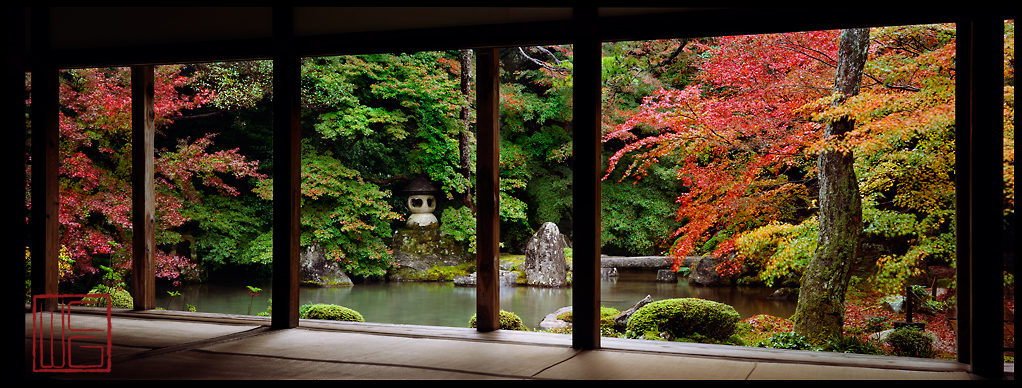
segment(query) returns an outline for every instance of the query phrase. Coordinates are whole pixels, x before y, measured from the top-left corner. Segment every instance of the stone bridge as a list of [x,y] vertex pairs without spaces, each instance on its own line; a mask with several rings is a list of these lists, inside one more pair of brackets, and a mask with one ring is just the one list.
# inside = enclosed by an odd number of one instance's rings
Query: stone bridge
[[[601,256],[601,268],[656,268],[669,269],[672,265],[672,258],[665,256],[634,256],[630,257],[614,256]],[[702,257],[685,257],[682,265],[686,267],[693,267]]]
[[[674,272],[670,271],[673,262],[671,258],[666,256],[644,256],[632,257],[610,256],[601,256],[601,276],[606,278],[617,277],[618,268],[649,268],[658,269],[657,281],[666,282],[677,282],[677,276]],[[702,257],[685,257],[682,266],[689,267],[694,267]]]

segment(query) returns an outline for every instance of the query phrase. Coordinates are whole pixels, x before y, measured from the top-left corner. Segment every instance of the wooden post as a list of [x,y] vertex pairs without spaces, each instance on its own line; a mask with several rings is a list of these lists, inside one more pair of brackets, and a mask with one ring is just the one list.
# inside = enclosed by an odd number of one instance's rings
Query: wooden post
[[[58,293],[59,271],[58,267],[59,241],[59,184],[58,177],[59,155],[59,70],[53,65],[49,56],[49,11],[44,7],[32,7],[32,41],[33,57],[32,82],[32,148],[31,227],[32,295],[52,295]],[[54,307],[56,299],[48,299],[44,308]]]
[[[957,293],[957,314],[956,318],[957,356],[959,362],[967,364],[971,363],[971,320],[969,319],[971,274],[970,270],[971,234],[971,160],[972,146],[970,133],[972,109],[971,82],[972,60],[963,60],[956,63],[956,73],[964,75],[956,78],[956,133],[955,138],[956,178],[956,259],[957,263],[956,282],[959,289]],[[972,41],[971,22],[965,21],[956,24],[956,58],[972,58]]]
[[573,322],[572,347],[580,349],[595,349],[600,347],[599,313],[600,309],[600,260],[601,214],[600,158],[601,152],[601,42],[596,33],[596,8],[575,8],[574,71],[573,176],[574,240],[573,251]]
[[[3,157],[2,182],[25,182],[27,175],[23,167],[25,163],[26,125],[23,114],[13,114],[26,111],[23,85],[26,68],[26,57],[25,48],[26,38],[24,8],[9,8],[5,17],[7,48],[4,88],[4,128],[11,128],[0,152]],[[3,257],[23,257],[25,247],[29,245],[25,219],[26,211],[24,200],[27,193],[23,184],[7,189],[4,203],[2,228],[12,234],[3,251]],[[23,333],[27,332],[29,324],[22,320],[20,325],[10,328],[3,347],[7,349],[8,375],[24,371],[25,363],[23,349],[28,347],[24,341]],[[4,279],[6,295],[19,295],[24,291],[21,280],[26,270],[27,262],[19,260],[19,264],[11,263]],[[24,300],[20,298],[7,298],[2,308],[8,311],[23,309]]]
[[154,65],[131,66],[132,116],[132,204],[133,219],[132,285],[131,292],[133,300],[134,310],[147,310],[155,308],[155,204],[154,179],[154,142],[155,124]]
[[291,50],[289,38],[293,35],[293,10],[288,7],[273,7],[274,46],[273,63],[274,110],[273,119],[273,149],[275,162],[273,169],[273,261],[272,298],[274,302],[274,312],[271,319],[271,327],[275,329],[298,327],[300,238],[301,164],[300,97],[300,78],[301,66],[300,57]]
[[477,65],[476,87],[477,95],[477,214],[477,280],[476,311],[478,331],[492,331],[500,328],[499,315],[499,127],[498,119],[499,107],[499,50],[495,48],[476,49]]
[[[970,320],[969,360],[974,374],[990,379],[1000,379],[1004,374],[1004,295],[1002,290],[1004,267],[1004,236],[1003,217],[1004,189],[1002,152],[1004,145],[1002,108],[1004,104],[1003,86],[1004,20],[996,14],[980,14],[972,21],[970,54],[971,70],[964,75],[970,78],[971,100],[971,124],[968,135],[971,139],[969,183],[970,198],[967,222],[969,226],[968,235],[971,241],[966,249],[959,245],[960,254],[964,249],[969,256],[966,264],[958,263],[959,272],[966,265],[970,281],[968,295],[958,299],[968,298],[967,309],[959,308],[960,313],[968,313],[969,317],[958,321]],[[956,166],[956,175],[962,169]],[[963,233],[959,222],[959,235]]]

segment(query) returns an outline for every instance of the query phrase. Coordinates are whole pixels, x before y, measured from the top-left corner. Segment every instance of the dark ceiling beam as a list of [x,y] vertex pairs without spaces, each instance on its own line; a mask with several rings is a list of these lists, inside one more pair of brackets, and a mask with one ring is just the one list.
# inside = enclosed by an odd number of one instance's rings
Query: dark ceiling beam
[[[659,39],[832,29],[852,27],[952,22],[975,15],[1002,14],[1007,18],[1015,11],[1005,8],[934,7],[928,8],[888,8],[881,12],[863,7],[841,8],[801,8],[770,7],[766,8],[737,8],[691,9],[677,12],[605,17],[598,18],[596,33],[603,41]],[[311,36],[296,36],[291,39],[294,50],[303,56],[315,56],[460,49],[464,48],[507,47],[572,43],[571,20],[362,32]],[[52,57],[61,68],[115,66],[265,59],[272,57],[272,37],[261,39],[222,40],[51,51]]]

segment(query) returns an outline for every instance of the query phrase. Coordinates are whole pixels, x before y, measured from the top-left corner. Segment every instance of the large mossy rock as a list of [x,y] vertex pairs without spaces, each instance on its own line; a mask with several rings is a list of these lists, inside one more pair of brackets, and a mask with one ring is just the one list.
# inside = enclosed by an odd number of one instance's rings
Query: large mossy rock
[[567,264],[564,251],[565,243],[556,224],[548,222],[543,224],[537,232],[526,242],[524,268],[527,284],[532,286],[553,287],[567,287]]
[[302,285],[325,287],[352,286],[353,284],[349,277],[344,273],[339,264],[331,260],[327,259],[324,248],[320,245],[303,246],[300,256],[300,281]]
[[717,265],[726,260],[720,258],[709,256],[704,256],[694,263],[689,276],[689,283],[704,286],[721,287],[732,286],[730,277],[723,277],[716,271]]
[[678,298],[652,302],[638,309],[628,320],[627,329],[634,336],[641,337],[649,333],[665,338],[661,333],[666,333],[669,340],[697,334],[716,339],[725,339],[733,334],[741,317],[733,307],[722,303],[694,298]]
[[432,267],[453,267],[474,260],[474,256],[466,251],[464,244],[444,235],[439,229],[399,229],[394,235],[391,247],[393,251],[392,260],[392,267],[388,274],[390,280],[398,281],[421,280]]

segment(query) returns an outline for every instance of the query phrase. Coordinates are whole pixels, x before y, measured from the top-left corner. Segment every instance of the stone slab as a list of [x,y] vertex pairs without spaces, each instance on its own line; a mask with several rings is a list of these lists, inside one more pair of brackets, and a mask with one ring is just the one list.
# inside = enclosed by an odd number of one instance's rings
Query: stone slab
[[540,346],[437,339],[384,336],[296,328],[272,332],[235,341],[217,344],[201,349],[213,352],[268,356],[309,360],[403,366],[428,369],[455,370],[471,373],[505,376],[531,376],[554,364],[561,362],[574,356],[578,351],[566,347]]
[[757,363],[756,367],[748,377],[749,380],[791,380],[795,379],[804,380],[970,380],[970,376],[965,371],[947,372],[900,370],[894,369],[840,367],[817,365],[771,363]]
[[646,380],[650,379],[689,380],[711,379],[716,380],[743,380],[755,369],[755,363],[724,360],[715,360],[691,357],[671,356],[664,356],[604,350],[582,351],[578,356],[552,367],[535,376],[539,378],[548,378],[582,380]]

